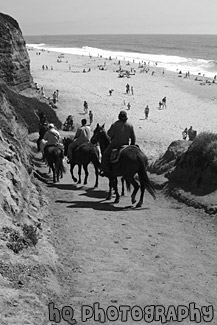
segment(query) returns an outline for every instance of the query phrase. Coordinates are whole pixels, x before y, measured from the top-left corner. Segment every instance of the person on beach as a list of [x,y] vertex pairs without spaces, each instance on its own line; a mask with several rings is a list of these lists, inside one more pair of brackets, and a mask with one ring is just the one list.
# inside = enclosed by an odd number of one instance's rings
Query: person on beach
[[188,131],[187,130],[189,141],[193,141],[194,139],[197,135],[197,131],[193,130],[193,128],[191,125]]
[[187,138],[188,131],[187,126],[182,133],[183,140],[186,140]]
[[54,91],[53,96],[53,103],[56,104],[57,100],[57,95],[56,91]]
[[89,118],[90,126],[92,124],[93,120],[93,115],[92,111],[89,111]]
[[128,119],[126,111],[120,111],[119,115],[118,116],[118,120],[114,123],[111,126],[107,133],[111,140],[111,142],[107,148],[106,149],[102,157],[101,169],[100,174],[102,176],[106,176],[109,174],[110,170],[110,156],[113,149],[117,149],[124,145],[129,145],[129,140],[131,145],[135,145],[136,139],[134,130],[133,125],[127,122]]
[[163,105],[161,101],[159,101],[159,109],[161,109],[162,105]]
[[148,119],[149,111],[149,109],[148,104],[145,108],[144,112],[145,114],[145,119]]
[[85,100],[83,105],[84,109],[84,113],[87,114],[88,112],[88,104]]
[[68,160],[67,163],[70,163],[71,159],[72,161],[73,152],[76,148],[77,147],[85,143],[91,142],[90,141],[91,135],[91,131],[90,127],[85,124],[87,124],[87,120],[86,119],[82,119],[81,122],[81,127],[79,128],[78,129],[75,135],[73,142],[71,143],[70,144],[68,148],[67,155]]
[[131,87],[131,93],[133,96],[134,93],[134,89],[132,85]]
[[126,93],[128,94],[130,90],[130,87],[128,83],[126,86]]
[[166,98],[165,96],[162,100],[162,108],[166,108]]
[[115,90],[111,89],[109,91],[109,95],[111,96],[113,91]]
[[129,101],[127,105],[128,109],[129,111],[131,107],[131,106],[130,102]]

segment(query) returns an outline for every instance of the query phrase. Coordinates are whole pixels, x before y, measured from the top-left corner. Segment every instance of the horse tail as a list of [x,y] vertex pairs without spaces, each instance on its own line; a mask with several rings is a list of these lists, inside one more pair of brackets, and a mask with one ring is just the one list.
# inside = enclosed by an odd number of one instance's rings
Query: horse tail
[[138,173],[139,175],[140,180],[144,183],[145,187],[150,194],[151,194],[154,199],[156,199],[155,189],[154,188],[149,179],[146,171],[148,162],[147,159],[147,157],[143,154],[139,154],[138,157],[140,164],[140,168]]

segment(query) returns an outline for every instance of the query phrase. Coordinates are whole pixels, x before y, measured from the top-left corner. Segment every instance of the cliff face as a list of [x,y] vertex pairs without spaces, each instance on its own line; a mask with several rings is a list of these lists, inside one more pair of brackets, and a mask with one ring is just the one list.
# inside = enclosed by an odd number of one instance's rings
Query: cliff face
[[25,46],[25,42],[23,38],[22,33],[17,22],[11,17],[0,12],[0,79],[16,90],[20,91],[30,87],[32,82],[32,78],[30,72],[30,62],[27,50]]

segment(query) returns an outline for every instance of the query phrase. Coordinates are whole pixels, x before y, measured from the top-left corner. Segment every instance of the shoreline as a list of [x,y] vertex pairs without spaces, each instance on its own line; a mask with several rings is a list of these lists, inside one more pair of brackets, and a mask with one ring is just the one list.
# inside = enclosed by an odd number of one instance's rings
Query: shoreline
[[[105,124],[106,130],[116,120],[120,110],[127,109],[126,103],[130,102],[132,108],[128,112],[129,121],[134,125],[138,143],[150,159],[156,158],[163,153],[172,141],[182,139],[182,130],[192,125],[198,132],[207,131],[216,132],[216,122],[217,84],[205,84],[206,77],[200,77],[201,81],[195,81],[193,76],[189,78],[179,77],[177,72],[166,71],[159,67],[149,66],[150,70],[148,73],[142,72],[137,63],[128,64],[125,60],[120,62],[123,70],[135,69],[137,73],[129,78],[119,78],[116,71],[119,67],[117,59],[110,60],[103,58],[64,54],[59,63],[57,62],[59,52],[40,51],[41,55],[36,55],[38,49],[29,50],[31,72],[34,82],[38,83],[40,87],[44,87],[45,95],[50,97],[57,88],[59,92],[59,99],[56,112],[63,124],[68,115],[73,114],[75,124],[80,125],[80,120],[88,115],[83,115],[83,101],[87,101],[94,115],[94,121],[91,127],[94,129],[97,123]],[[167,109],[159,110],[158,103],[165,95],[167,99]],[[134,94],[126,94],[126,83],[134,87]],[[148,120],[145,120],[144,109],[149,104],[150,111]],[[109,97],[109,89],[114,89],[113,95]],[[47,65],[49,69],[43,70],[42,65]],[[91,68],[90,72],[82,73],[83,69],[87,70]],[[100,64],[105,70],[99,70]],[[150,74],[154,70],[154,75]]]

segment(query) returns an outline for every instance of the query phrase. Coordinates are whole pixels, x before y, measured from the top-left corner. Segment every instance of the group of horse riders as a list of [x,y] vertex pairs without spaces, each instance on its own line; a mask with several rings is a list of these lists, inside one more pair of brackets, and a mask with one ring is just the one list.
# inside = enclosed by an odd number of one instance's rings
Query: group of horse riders
[[[126,121],[128,120],[126,111],[120,111],[117,122],[113,123],[107,133],[110,139],[110,143],[104,152],[102,159],[100,173],[101,176],[107,176],[110,171],[110,156],[113,149],[117,149],[125,145],[135,145],[136,139],[134,130],[133,125]],[[46,159],[47,149],[50,146],[57,146],[63,150],[63,146],[60,142],[60,134],[56,129],[53,123],[48,124],[47,121],[43,121],[43,123],[40,129],[39,136],[38,140],[42,140],[46,141],[44,149],[44,156]],[[72,159],[73,151],[81,145],[90,142],[91,138],[91,128],[87,124],[87,120],[82,118],[81,124],[76,133],[74,139],[69,146],[67,152],[68,164]]]

